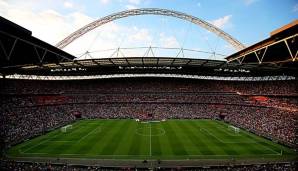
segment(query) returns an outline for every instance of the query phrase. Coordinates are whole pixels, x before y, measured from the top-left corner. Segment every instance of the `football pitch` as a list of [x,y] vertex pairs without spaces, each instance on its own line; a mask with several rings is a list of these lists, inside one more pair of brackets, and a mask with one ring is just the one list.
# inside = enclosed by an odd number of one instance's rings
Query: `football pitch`
[[158,122],[150,122],[146,123],[140,122],[130,119],[119,119],[115,120],[82,120],[72,123],[72,128],[63,133],[60,128],[43,135],[26,141],[11,148],[7,154],[11,157],[40,157],[73,158],[112,159],[208,159],[255,158],[275,158],[294,157],[298,154],[288,148],[253,134],[241,129],[239,133],[229,128],[229,125],[221,121],[209,120],[169,120]]

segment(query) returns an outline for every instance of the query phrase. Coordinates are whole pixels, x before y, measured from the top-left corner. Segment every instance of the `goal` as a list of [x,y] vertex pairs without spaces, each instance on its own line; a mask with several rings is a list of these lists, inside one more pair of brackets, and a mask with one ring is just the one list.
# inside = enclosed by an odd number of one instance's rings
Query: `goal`
[[228,129],[234,132],[235,133],[239,133],[240,131],[240,129],[234,126],[230,125],[229,124]]
[[67,125],[62,127],[61,128],[61,132],[65,132],[63,133],[67,132],[68,129],[72,129],[72,125]]

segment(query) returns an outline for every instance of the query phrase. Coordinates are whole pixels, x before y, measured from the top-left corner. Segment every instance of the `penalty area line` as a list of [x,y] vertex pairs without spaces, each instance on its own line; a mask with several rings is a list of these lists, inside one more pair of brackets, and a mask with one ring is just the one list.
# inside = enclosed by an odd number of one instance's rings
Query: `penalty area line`
[[226,144],[257,144],[259,143],[255,141],[247,142],[234,142],[224,141],[222,140],[218,137],[213,134],[209,131],[204,128],[200,128],[200,131],[206,134],[206,133],[211,136],[218,140],[219,141]]
[[100,124],[100,125],[84,136],[77,141],[78,143],[85,139],[87,137],[92,134],[99,129],[101,130],[101,126],[104,124]]
[[76,142],[74,141],[63,141],[57,140],[59,141],[53,140],[55,141],[48,141],[51,142],[56,142],[60,143],[59,142],[63,143],[72,142]]
[[221,139],[214,135],[204,128],[200,128],[200,131],[204,133],[205,132],[209,134],[209,135],[213,137],[219,141],[223,143],[227,143],[221,140]]
[[258,143],[257,144],[262,146],[269,150],[270,151],[274,152],[276,155],[282,155],[282,151],[279,152],[273,149],[272,148],[262,144]]
[[48,153],[25,153],[27,152],[21,154],[38,154],[36,155],[41,154],[50,154]]
[[37,144],[30,147],[22,151],[23,150],[19,149],[19,152],[24,153],[40,145],[45,143],[58,136],[60,134],[56,134],[56,135],[48,139],[46,139]]

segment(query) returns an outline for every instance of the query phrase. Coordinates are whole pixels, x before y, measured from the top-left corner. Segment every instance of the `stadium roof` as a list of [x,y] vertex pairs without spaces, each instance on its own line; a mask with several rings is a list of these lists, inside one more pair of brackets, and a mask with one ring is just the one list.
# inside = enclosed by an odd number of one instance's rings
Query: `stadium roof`
[[0,64],[1,70],[5,69],[14,68],[18,66],[27,65],[27,64],[40,65],[48,63],[56,63],[73,60],[75,57],[67,53],[66,52],[51,45],[32,36],[32,32],[4,18],[0,16]]
[[202,59],[175,58],[159,57],[128,57],[124,58],[105,58],[97,59],[75,60],[67,62],[52,63],[40,65],[30,65],[17,68],[11,73],[7,72],[7,74],[14,74],[12,73],[35,75],[72,75],[76,76],[85,75],[93,75],[116,74],[138,74],[142,73],[171,74],[194,74],[199,75],[222,76],[255,76],[278,75],[288,75],[295,76],[295,72],[290,70],[287,68],[279,67],[269,64],[263,64],[262,66],[254,64],[247,64],[227,63],[226,61]]
[[[295,29],[297,29],[297,23],[293,31],[291,26],[289,35],[286,30],[281,33],[276,33],[276,35],[286,35],[287,39],[294,31],[295,35],[285,41],[284,37],[276,36],[273,39],[272,37],[236,53],[226,59],[230,62],[217,60],[201,59],[195,59],[171,57],[136,57],[114,58],[104,58],[96,59],[76,60],[75,57],[51,45],[31,36],[31,32],[1,17],[0,20],[0,43],[1,47],[0,52],[0,73],[3,75],[22,74],[27,75],[46,75],[50,76],[61,75],[88,75],[137,73],[155,73],[162,74],[166,73],[175,74],[191,74],[217,76],[255,76],[278,75],[287,75],[297,77],[298,70],[297,65],[297,46],[292,50],[296,51],[296,57],[291,60],[284,61],[282,64],[273,61],[269,62],[264,62],[271,59],[283,60],[284,56],[289,56],[289,51],[283,48],[279,41],[293,43],[291,46],[297,45]],[[262,46],[268,46],[267,55],[261,62],[257,62],[249,57],[251,53],[262,55],[259,51],[262,51]],[[246,54],[240,63],[237,57]]]
[[298,20],[296,20],[270,33],[270,37],[255,44],[251,46],[237,52],[227,57],[228,62],[233,62],[245,65],[248,64],[273,64],[278,67],[283,67],[295,69],[297,70],[298,66],[297,59],[298,51],[298,42],[297,38],[298,34]]

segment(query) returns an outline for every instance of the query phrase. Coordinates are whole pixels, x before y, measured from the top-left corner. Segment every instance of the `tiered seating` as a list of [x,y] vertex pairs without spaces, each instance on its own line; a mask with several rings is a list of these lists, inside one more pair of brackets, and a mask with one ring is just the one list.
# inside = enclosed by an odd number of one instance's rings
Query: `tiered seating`
[[[21,80],[0,80],[1,96],[1,115],[0,122],[1,134],[7,144],[14,144],[32,136],[40,134],[47,130],[72,122],[75,118],[75,114],[80,114],[85,118],[130,118],[151,119],[180,118],[199,119],[203,118],[216,119],[224,119],[228,122],[243,128],[248,129],[259,134],[291,144],[296,144],[295,132],[297,119],[295,109],[298,109],[296,101],[284,96],[289,94],[293,95],[298,94],[296,89],[297,81],[248,82],[204,80],[199,80],[155,78],[132,78],[127,79],[88,80],[80,81],[43,81]],[[251,97],[256,95],[263,95],[271,101],[266,102],[251,101]]]

